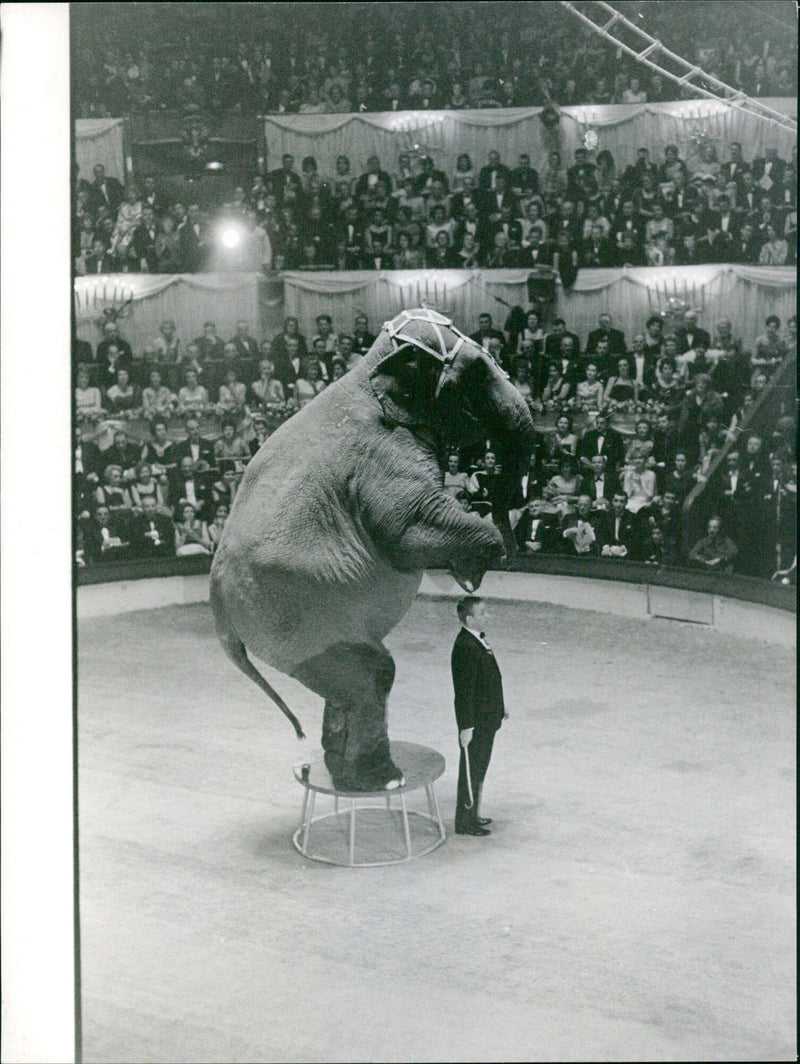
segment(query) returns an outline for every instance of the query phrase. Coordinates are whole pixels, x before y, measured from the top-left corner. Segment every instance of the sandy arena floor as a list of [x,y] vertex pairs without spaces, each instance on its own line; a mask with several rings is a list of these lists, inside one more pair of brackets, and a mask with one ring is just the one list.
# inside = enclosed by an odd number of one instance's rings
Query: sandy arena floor
[[[781,1060],[796,1059],[795,884],[795,687],[793,653],[762,643],[725,638],[698,626],[666,621],[636,621],[552,606],[496,604],[488,633],[503,671],[510,718],[497,737],[481,812],[496,819],[491,838],[450,837],[438,851],[405,865],[351,870],[306,861],[290,845],[303,798],[290,764],[319,744],[322,702],[293,681],[268,673],[311,736],[300,745],[286,719],[222,656],[204,605],[169,608],[80,623],[79,670],[80,850],[84,1061],[97,1062]],[[450,831],[458,761],[448,661],[456,626],[453,602],[419,600],[387,641],[399,667],[390,705],[390,735],[440,749],[449,763],[436,791]]]

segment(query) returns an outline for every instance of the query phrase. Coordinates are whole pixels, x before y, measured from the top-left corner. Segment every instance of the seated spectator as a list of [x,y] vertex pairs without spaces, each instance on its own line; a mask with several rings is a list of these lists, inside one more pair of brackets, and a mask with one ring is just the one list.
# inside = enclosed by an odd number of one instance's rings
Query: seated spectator
[[122,415],[131,416],[138,411],[138,398],[137,391],[130,381],[130,376],[128,370],[120,368],[117,375],[117,381],[106,390],[106,400],[112,417],[118,417]]
[[693,546],[688,555],[688,560],[692,565],[727,575],[732,575],[734,568],[733,562],[738,552],[737,548],[733,541],[722,532],[722,522],[718,516],[712,516],[708,522],[706,535]]
[[187,438],[175,444],[173,452],[175,461],[179,463],[186,457],[190,457],[199,469],[207,468],[213,461],[213,444],[200,436],[200,423],[197,417],[189,416],[186,420],[186,426]]
[[294,385],[294,397],[300,409],[309,404],[325,387],[325,382],[322,378],[321,368],[319,363],[316,359],[308,358],[301,363],[301,371]]
[[109,464],[104,468],[102,483],[97,486],[95,493],[95,499],[97,506],[106,506],[111,513],[127,513],[131,510],[132,502],[128,489],[123,482],[123,470],[119,465]]
[[633,458],[632,463],[624,468],[622,482],[622,486],[627,498],[626,508],[635,515],[644,509],[649,509],[656,495],[657,485],[656,473],[653,469],[647,468],[647,461],[644,456],[638,455]]
[[178,403],[177,396],[162,384],[161,372],[156,369],[150,370],[148,385],[142,392],[142,415],[149,420],[157,417],[167,417],[177,409]]
[[193,506],[188,502],[179,506],[179,516],[175,521],[173,533],[173,551],[178,557],[200,554],[212,554],[212,546],[206,529]]
[[255,434],[254,438],[249,443],[249,447],[251,455],[253,457],[270,436],[265,419],[257,415],[253,420],[253,426]]
[[141,452],[141,460],[150,465],[152,472],[159,476],[167,474],[174,469],[177,460],[174,454],[173,445],[167,436],[167,424],[163,417],[155,417],[151,425],[152,439],[146,443]]
[[583,411],[591,416],[603,408],[604,400],[604,386],[598,375],[598,367],[596,362],[592,360],[587,360],[585,367],[586,378],[578,382],[576,389],[576,406]]
[[631,373],[630,361],[626,356],[617,360],[617,373],[609,377],[604,394],[604,404],[613,408],[632,402],[638,402],[638,385]]
[[275,367],[269,358],[262,358],[259,364],[259,377],[250,387],[259,408],[266,409],[271,406],[281,406],[286,403],[286,398],[283,384],[273,376]]
[[210,546],[211,552],[215,552],[219,544],[229,513],[229,507],[224,503],[219,503],[214,510],[213,520],[204,526],[204,537]]
[[639,559],[641,551],[641,543],[640,524],[627,508],[628,499],[623,489],[613,494],[611,510],[598,519],[601,556],[606,557]]
[[78,420],[95,420],[105,415],[105,410],[102,404],[101,394],[99,388],[90,385],[90,374],[88,366],[78,365],[76,376],[76,386],[74,391],[75,411]]
[[179,413],[184,414],[188,413],[203,414],[210,410],[210,403],[207,389],[199,384],[196,369],[188,368],[185,372],[185,385],[178,390]]
[[132,479],[133,473],[140,456],[140,450],[128,440],[126,433],[122,429],[118,429],[114,432],[112,446],[103,452],[104,466],[113,465],[119,466],[123,472],[124,478],[128,480]]
[[510,382],[528,403],[532,402],[533,394],[529,376],[529,369],[528,364],[523,358],[519,358],[514,361]]
[[80,527],[82,535],[83,549],[86,560],[95,563],[111,562],[127,559],[130,555],[126,518],[122,511],[112,512],[108,506],[103,503],[97,503],[93,516],[81,522]]
[[135,478],[130,485],[130,492],[133,508],[139,510],[143,509],[143,500],[148,497],[153,497],[158,508],[163,510],[165,503],[164,493],[161,485],[154,474],[151,466],[146,462],[142,461],[137,465]]
[[237,371],[233,366],[225,369],[225,383],[220,386],[216,411],[219,416],[240,416],[245,413],[246,393],[246,385],[239,381]]
[[453,193],[461,192],[465,186],[465,180],[469,177],[471,178],[475,176],[470,155],[467,153],[462,153],[457,156],[455,172],[450,186]]
[[566,401],[569,397],[572,387],[571,380],[562,372],[559,362],[550,362],[547,366],[547,374],[541,394],[541,404],[546,408],[552,408]]
[[205,361],[210,360],[221,360],[223,356],[224,346],[224,341],[218,336],[215,322],[211,321],[205,321],[203,328],[203,335],[197,338],[194,342],[197,347],[201,359]]
[[139,224],[142,214],[143,206],[138,187],[131,183],[126,187],[123,201],[118,210],[114,227],[111,236],[109,251],[122,265],[127,263],[128,250],[132,241],[134,232]]
[[600,550],[599,541],[600,537],[596,527],[601,522],[601,511],[592,509],[592,501],[587,494],[579,494],[576,501],[575,513],[567,518],[565,526],[562,533],[563,539],[569,541],[578,555],[598,555]]
[[241,472],[251,457],[250,449],[241,437],[236,434],[236,427],[234,421],[230,420],[223,421],[222,435],[214,442],[214,464],[224,471],[231,468],[236,472]]
[[[259,354],[259,345],[257,340],[251,335],[249,323],[245,319],[241,319],[236,322],[236,331],[234,336],[230,342],[236,347],[239,357],[243,359],[250,359],[257,358]],[[287,326],[290,321],[297,325],[296,319],[286,319]]]
[[443,489],[446,493],[456,497],[465,492],[469,493],[470,485],[470,478],[467,473],[459,469],[460,459],[458,453],[448,454],[447,465],[443,475]]
[[608,470],[606,455],[595,453],[590,460],[590,470],[584,473],[580,483],[580,493],[588,496],[592,503],[601,503],[605,506],[609,506],[614,493],[619,489],[619,483],[616,474]]
[[558,470],[545,485],[542,492],[544,498],[554,506],[565,511],[574,505],[577,499],[580,485],[580,478],[575,460],[569,457],[563,457],[558,464]]
[[767,265],[780,266],[787,264],[789,253],[789,246],[787,240],[777,235],[774,225],[770,224],[766,226],[766,239],[761,246],[758,261],[760,265]]

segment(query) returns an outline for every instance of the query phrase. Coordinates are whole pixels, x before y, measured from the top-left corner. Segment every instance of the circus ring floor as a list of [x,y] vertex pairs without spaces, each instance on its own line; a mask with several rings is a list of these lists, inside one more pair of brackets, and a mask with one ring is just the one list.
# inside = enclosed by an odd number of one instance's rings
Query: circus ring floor
[[[294,681],[270,674],[312,738],[299,745],[287,721],[221,654],[203,602],[83,620],[79,624],[79,821],[83,1060],[90,1061],[274,1061],[795,1060],[795,687],[793,650],[681,622],[623,617],[555,605],[496,601],[488,633],[502,668],[510,717],[497,738],[481,811],[495,820],[490,839],[450,835],[441,849],[409,864],[367,869],[336,868],[303,860],[290,844],[303,798],[290,765],[319,741],[322,703]],[[399,667],[390,703],[390,736],[433,746],[448,758],[436,791],[450,833],[458,763],[448,658],[456,627],[452,601],[420,598],[387,641]]]

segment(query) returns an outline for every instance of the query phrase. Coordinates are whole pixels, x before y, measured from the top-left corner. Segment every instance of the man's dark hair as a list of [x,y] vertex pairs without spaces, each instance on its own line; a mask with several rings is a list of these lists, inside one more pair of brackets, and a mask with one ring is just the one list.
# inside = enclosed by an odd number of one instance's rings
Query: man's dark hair
[[476,596],[468,596],[461,599],[457,604],[457,612],[459,620],[463,625],[466,621],[472,614],[477,605],[484,600]]
[[323,313],[318,315],[315,319],[317,323],[324,321],[329,322],[327,323],[332,324],[332,319],[331,315]]
[[770,315],[766,320],[765,324],[768,325],[774,323],[779,329],[781,324],[780,319],[777,315]]

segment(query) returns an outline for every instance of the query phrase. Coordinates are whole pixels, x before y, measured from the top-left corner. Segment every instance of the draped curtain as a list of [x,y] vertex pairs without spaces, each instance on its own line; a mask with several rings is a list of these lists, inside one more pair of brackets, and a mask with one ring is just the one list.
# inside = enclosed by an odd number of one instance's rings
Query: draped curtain
[[[648,315],[668,309],[670,300],[678,299],[698,309],[703,324],[709,328],[721,318],[731,318],[736,332],[748,346],[763,332],[766,316],[775,312],[783,322],[796,311],[796,276],[793,268],[711,265],[692,267],[603,269],[580,271],[574,288],[568,291],[559,286],[554,314],[562,317],[582,339],[597,325],[598,315],[606,310],[629,338],[643,327]],[[316,314],[331,313],[336,328],[350,329],[356,312],[366,313],[374,330],[405,307],[419,305],[422,300],[452,316],[458,326],[469,332],[476,330],[478,314],[489,311],[501,327],[509,311],[503,303],[528,307],[527,270],[477,270],[473,271],[420,271],[354,272],[331,274],[288,272],[284,274],[286,314],[298,317],[303,334],[314,335]]]
[[153,275],[121,274],[78,278],[73,282],[77,337],[96,346],[102,336],[103,309],[122,306],[132,297],[120,326],[120,332],[136,351],[159,336],[159,324],[166,319],[175,320],[178,334],[185,342],[201,335],[204,321],[215,320],[219,336],[226,338],[234,335],[236,320],[247,319],[255,336],[260,332],[259,295],[260,274],[240,274]]
[[97,164],[104,165],[106,174],[124,183],[125,179],[124,134],[124,119],[102,119],[78,119],[75,124],[75,158],[81,178],[91,181],[93,168]]
[[[316,157],[322,176],[334,174],[336,156],[343,154],[349,157],[353,174],[362,172],[368,156],[377,153],[385,170],[394,171],[399,152],[417,148],[433,157],[437,168],[453,176],[457,154],[467,152],[476,168],[486,164],[489,149],[498,151],[503,162],[513,166],[522,151],[530,154],[533,167],[542,170],[548,150],[558,146],[567,165],[590,127],[598,133],[597,150],[609,149],[619,170],[635,160],[638,147],[647,147],[655,158],[661,159],[665,144],[674,143],[688,162],[696,155],[699,136],[714,142],[721,159],[731,139],[743,142],[746,158],[762,157],[766,147],[774,145],[782,158],[788,159],[797,133],[716,101],[698,100],[640,105],[579,106],[560,108],[561,120],[557,133],[547,131],[539,119],[542,108],[520,108],[456,111],[416,111],[363,114],[275,115],[263,117],[267,167],[274,170],[285,152],[294,155],[297,162],[308,154]],[[797,115],[796,99],[769,100],[770,105],[793,118]]]

